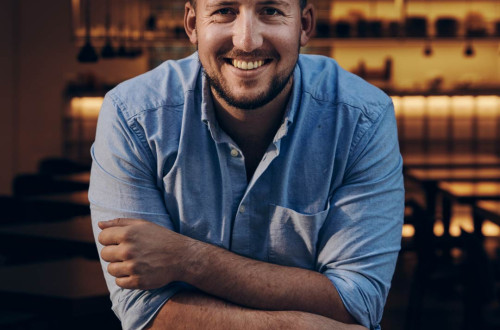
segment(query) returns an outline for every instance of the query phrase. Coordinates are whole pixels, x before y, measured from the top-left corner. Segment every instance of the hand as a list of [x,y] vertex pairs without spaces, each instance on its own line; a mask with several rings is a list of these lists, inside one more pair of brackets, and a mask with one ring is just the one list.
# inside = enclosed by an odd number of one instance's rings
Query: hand
[[189,246],[197,241],[174,232],[168,229],[148,221],[137,219],[121,218],[108,221],[98,222],[99,226],[102,230],[97,239],[104,247],[101,252],[102,259],[110,263],[107,269],[110,275],[116,277],[116,284],[122,288],[147,290],[161,287],[173,281],[180,281],[183,272],[182,268],[185,262],[185,256]]

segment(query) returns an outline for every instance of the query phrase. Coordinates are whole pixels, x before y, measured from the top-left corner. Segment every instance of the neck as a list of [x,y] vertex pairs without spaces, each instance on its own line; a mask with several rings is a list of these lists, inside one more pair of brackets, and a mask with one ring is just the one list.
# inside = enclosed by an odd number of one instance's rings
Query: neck
[[290,79],[286,86],[276,98],[267,104],[257,109],[247,110],[236,108],[228,104],[212,89],[212,94],[214,99],[215,111],[220,126],[244,151],[246,145],[260,145],[264,144],[266,149],[281,124],[286,107],[291,91],[293,79]]
[[229,105],[212,89],[212,94],[214,98],[215,112],[220,126],[234,141],[240,148],[245,158],[245,164],[247,175],[247,180],[250,181],[263,156],[274,137],[281,124],[289,97],[291,92],[291,87],[294,81],[291,78],[281,93],[273,100],[260,108],[249,110],[245,110],[233,107]]

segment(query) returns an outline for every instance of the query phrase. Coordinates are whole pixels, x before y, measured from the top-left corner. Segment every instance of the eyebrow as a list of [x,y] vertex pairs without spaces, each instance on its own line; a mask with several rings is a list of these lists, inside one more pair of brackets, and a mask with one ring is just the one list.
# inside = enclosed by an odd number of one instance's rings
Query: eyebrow
[[[215,1],[207,4],[206,7],[207,8],[219,7],[224,6],[230,6],[235,5],[239,3],[240,2],[232,0],[234,1],[229,0],[231,1]],[[275,5],[287,7],[287,8],[290,7],[290,3],[286,1],[282,0],[266,0],[264,1],[260,1],[259,0],[258,5]]]
[[206,3],[206,8],[211,8],[225,6],[231,6],[237,4],[237,1],[213,1],[207,4]]
[[278,5],[288,7],[290,7],[290,3],[288,1],[280,0],[268,0],[264,1],[259,1],[258,4],[261,5]]

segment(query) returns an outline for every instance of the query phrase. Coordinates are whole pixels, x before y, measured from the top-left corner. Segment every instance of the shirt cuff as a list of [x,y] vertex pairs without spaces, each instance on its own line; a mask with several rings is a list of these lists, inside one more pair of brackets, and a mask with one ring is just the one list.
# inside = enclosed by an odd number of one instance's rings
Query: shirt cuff
[[181,291],[193,289],[190,285],[180,282],[175,282],[161,288],[152,290],[131,290],[123,289],[122,296],[115,305],[114,302],[112,308],[118,318],[120,319],[123,330],[132,330],[143,329],[152,320],[163,305],[174,295]]

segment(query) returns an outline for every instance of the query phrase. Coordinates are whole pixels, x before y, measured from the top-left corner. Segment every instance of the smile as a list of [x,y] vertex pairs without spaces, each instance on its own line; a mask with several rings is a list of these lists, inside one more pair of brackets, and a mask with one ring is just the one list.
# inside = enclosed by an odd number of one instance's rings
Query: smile
[[249,70],[256,69],[260,67],[265,64],[265,61],[264,60],[252,61],[249,62],[240,60],[233,59],[231,62],[232,65],[237,68],[244,70]]

